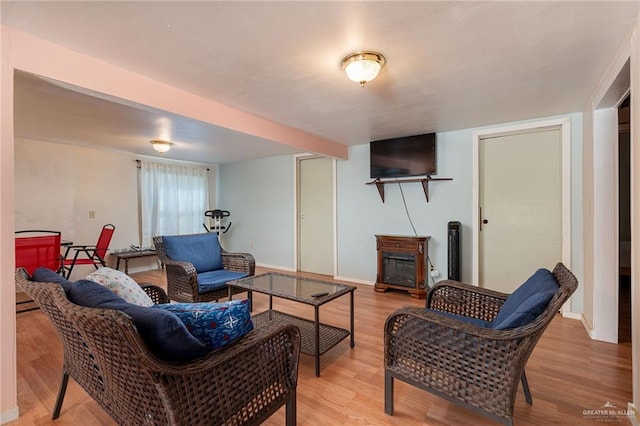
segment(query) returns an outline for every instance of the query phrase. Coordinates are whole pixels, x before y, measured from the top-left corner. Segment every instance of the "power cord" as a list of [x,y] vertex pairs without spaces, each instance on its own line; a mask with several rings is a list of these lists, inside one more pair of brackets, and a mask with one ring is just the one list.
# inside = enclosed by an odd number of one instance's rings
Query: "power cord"
[[435,278],[431,275],[431,271],[433,271],[434,267],[434,266],[431,261],[429,256],[427,256],[427,260],[429,267],[429,271],[428,273],[432,283],[431,287],[436,284]]
[[[403,190],[402,191],[401,180],[396,179],[399,187],[404,206],[407,217],[412,228],[415,236],[417,236],[417,232],[410,216]],[[427,260],[429,267],[429,271],[427,271],[429,277],[431,281],[431,287],[436,284],[435,278],[431,275],[431,271],[435,268],[431,261],[429,256],[427,256]]]
[[396,178],[399,187],[404,206],[407,217],[412,228],[414,233],[414,236],[417,236],[417,233],[413,223],[410,216],[403,191],[401,185],[401,181],[397,179]]

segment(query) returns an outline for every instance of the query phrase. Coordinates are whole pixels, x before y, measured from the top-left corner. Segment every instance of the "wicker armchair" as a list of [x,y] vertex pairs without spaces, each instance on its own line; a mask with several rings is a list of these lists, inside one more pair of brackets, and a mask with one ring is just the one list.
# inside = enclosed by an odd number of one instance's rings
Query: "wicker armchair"
[[[164,265],[166,270],[167,284],[167,292],[170,299],[179,302],[207,302],[222,299],[228,297],[228,289],[226,285],[215,290],[203,292],[199,290],[198,272],[193,263],[173,260],[168,256],[162,236],[155,236],[153,240],[157,256]],[[223,270],[244,273],[250,276],[255,274],[255,259],[250,253],[230,253],[221,248]],[[232,294],[241,293],[247,291],[239,288],[232,288]],[[200,234],[178,236],[187,239]],[[251,292],[249,298],[251,305]]]
[[[60,412],[69,375],[119,424],[128,425],[259,425],[285,404],[287,425],[296,425],[296,394],[300,341],[299,330],[295,327],[275,324],[257,328],[235,342],[188,363],[178,364],[163,362],[150,352],[138,333],[130,317],[120,311],[82,307],[69,302],[60,284],[31,281],[24,268],[18,268],[16,272],[16,283],[35,300],[54,325],[62,340],[64,353],[63,376],[52,418],[57,418]],[[148,285],[145,290],[154,301],[163,302],[167,300],[163,289]]]
[[[440,313],[418,308],[403,308],[393,313],[387,320],[385,326],[385,413],[393,415],[393,379],[398,379],[453,402],[458,403],[493,418],[505,424],[512,424],[514,407],[518,384],[522,381],[527,402],[532,403],[524,371],[526,363],[538,340],[555,315],[575,290],[578,284],[576,277],[560,262],[552,271],[559,288],[544,311],[532,322],[520,327],[501,330],[481,327]],[[486,321],[492,321],[509,295],[453,281],[441,281],[428,293],[427,308]]]

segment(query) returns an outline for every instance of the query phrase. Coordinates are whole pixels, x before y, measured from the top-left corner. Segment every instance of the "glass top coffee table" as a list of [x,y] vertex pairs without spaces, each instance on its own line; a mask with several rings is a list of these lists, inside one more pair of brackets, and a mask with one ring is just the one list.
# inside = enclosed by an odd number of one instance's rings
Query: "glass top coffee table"
[[[315,373],[318,378],[320,374],[320,356],[350,335],[350,347],[354,348],[354,292],[357,287],[280,273],[271,272],[228,282],[229,296],[231,300],[232,287],[246,289],[250,295],[253,291],[269,295],[269,309],[252,317],[255,327],[270,321],[280,321],[298,326],[301,333],[301,352],[315,356]],[[350,330],[345,329],[321,323],[319,317],[319,310],[320,306],[346,294],[350,294]],[[314,310],[314,317],[313,321],[273,310],[273,296],[313,306]]]

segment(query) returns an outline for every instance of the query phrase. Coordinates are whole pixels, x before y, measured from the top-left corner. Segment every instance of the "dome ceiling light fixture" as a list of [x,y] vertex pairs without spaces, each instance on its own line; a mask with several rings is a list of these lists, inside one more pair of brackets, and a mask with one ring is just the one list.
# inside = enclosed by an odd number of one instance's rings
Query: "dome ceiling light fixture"
[[358,51],[348,55],[342,59],[342,67],[350,80],[358,83],[363,87],[368,82],[376,78],[379,72],[386,62],[385,57],[380,53],[372,51]]
[[160,153],[163,154],[170,150],[173,144],[173,143],[167,141],[161,140],[151,140],[150,142],[155,150]]

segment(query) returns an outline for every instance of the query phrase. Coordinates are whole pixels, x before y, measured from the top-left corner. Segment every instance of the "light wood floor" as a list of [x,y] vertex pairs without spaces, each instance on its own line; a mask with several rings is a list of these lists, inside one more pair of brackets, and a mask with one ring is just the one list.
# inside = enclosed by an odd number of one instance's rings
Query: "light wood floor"
[[[411,298],[406,292],[375,293],[372,286],[359,285],[355,293],[355,348],[350,350],[348,338],[321,357],[321,377],[315,378],[313,357],[302,354],[299,372],[298,397],[298,425],[491,425],[495,422],[399,381],[395,385],[395,416],[385,416],[383,406],[383,324],[388,314],[403,306],[424,306],[424,301]],[[598,424],[595,419],[584,415],[584,410],[596,410],[608,402],[624,410],[631,399],[631,343],[615,345],[590,340],[579,321],[557,316],[540,340],[527,365],[527,374],[534,402],[532,406],[526,405],[521,388],[517,396],[514,421],[516,425],[561,425]],[[61,345],[54,329],[40,310],[17,315],[18,399],[20,418],[11,425],[102,425],[114,423],[98,405],[71,379],[60,418],[53,423],[50,419],[50,413],[55,401],[62,362]],[[321,306],[320,317],[322,321],[347,328],[349,323],[348,296]],[[312,307],[274,298],[274,308],[312,318]],[[133,274],[137,282],[151,282],[165,286],[164,270]],[[254,312],[265,310],[268,305],[267,296],[255,294],[254,299]],[[282,408],[267,421],[265,425],[284,425],[284,412]],[[618,424],[631,424],[627,418],[608,418]]]

